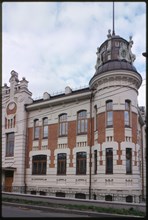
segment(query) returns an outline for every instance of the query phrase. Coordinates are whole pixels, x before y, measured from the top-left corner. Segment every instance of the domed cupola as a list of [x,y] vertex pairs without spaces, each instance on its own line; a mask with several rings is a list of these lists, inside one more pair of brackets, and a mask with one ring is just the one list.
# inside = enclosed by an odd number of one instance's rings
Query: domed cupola
[[[97,78],[104,73],[109,71],[120,70],[131,71],[136,73],[136,75],[138,74],[141,79],[140,82],[142,79],[140,75],[137,71],[135,67],[134,68],[133,63],[136,58],[135,54],[133,54],[131,50],[133,43],[132,37],[130,36],[128,41],[124,39],[118,35],[115,35],[114,32],[111,36],[111,30],[108,30],[107,40],[99,47],[97,49],[97,53],[96,51],[97,57],[97,59],[95,67],[96,71],[89,83],[91,88],[93,87],[92,85],[95,79],[99,79]],[[141,83],[139,83],[138,87],[140,87]]]

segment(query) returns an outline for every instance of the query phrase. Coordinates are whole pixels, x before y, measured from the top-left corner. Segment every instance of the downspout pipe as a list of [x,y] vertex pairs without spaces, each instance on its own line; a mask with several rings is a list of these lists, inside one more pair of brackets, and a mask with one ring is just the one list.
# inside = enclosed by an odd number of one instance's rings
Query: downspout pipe
[[91,173],[92,169],[92,133],[93,135],[92,127],[93,129],[92,122],[93,122],[92,119],[92,105],[93,91],[91,92],[90,103],[90,147],[89,156],[90,154],[89,161],[89,199],[91,199],[92,195],[91,196],[92,192],[91,194],[92,188],[91,184],[92,180],[91,181],[92,178],[92,171]]
[[26,109],[26,133],[25,137],[26,135],[25,146],[25,154],[24,169],[24,193],[26,194],[27,193],[27,189],[26,176],[27,161],[27,157],[28,145],[28,112]]

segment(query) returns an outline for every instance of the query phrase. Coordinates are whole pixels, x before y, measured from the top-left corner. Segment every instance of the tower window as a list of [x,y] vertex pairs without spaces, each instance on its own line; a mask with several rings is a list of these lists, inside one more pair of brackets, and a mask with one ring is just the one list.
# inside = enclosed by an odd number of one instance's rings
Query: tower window
[[126,148],[126,174],[132,174],[132,149],[130,148]]
[[106,174],[113,174],[113,149],[111,148],[106,148]]
[[125,101],[125,105],[124,118],[124,123],[126,127],[129,127],[130,125],[130,101],[128,100]]
[[112,127],[113,125],[113,104],[112,100],[108,100],[106,103],[106,121],[107,127]]

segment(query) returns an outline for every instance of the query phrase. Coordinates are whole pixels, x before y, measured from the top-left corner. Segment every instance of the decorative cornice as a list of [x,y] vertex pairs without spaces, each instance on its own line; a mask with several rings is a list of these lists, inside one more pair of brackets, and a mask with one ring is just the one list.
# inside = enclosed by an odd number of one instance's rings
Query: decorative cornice
[[108,87],[119,86],[123,86],[135,89],[137,92],[142,83],[142,76],[141,78],[140,74],[133,73],[132,71],[125,71],[127,72],[121,71],[116,71],[116,73],[113,71],[108,71],[108,72],[97,75],[92,78],[90,82],[90,89],[95,89],[100,90]]

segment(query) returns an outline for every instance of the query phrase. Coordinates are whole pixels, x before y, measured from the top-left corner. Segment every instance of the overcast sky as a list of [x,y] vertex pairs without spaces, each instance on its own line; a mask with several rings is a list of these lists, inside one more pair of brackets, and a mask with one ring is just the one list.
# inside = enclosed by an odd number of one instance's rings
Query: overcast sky
[[[57,92],[64,91],[66,86],[70,86],[73,90],[88,85],[91,78],[95,73],[96,55],[97,48],[107,39],[108,29],[112,29],[112,2],[103,2],[98,2],[2,2],[2,83],[9,85],[10,71],[15,70],[19,75],[19,81],[24,77],[29,81],[29,89],[33,94],[32,98],[42,97],[44,92],[48,92],[52,95]],[[146,105],[146,94],[145,90],[146,86],[146,58],[141,54],[146,51],[146,2],[138,1],[140,2],[115,2],[115,34],[129,41],[129,36],[132,35],[134,43],[131,51],[136,55],[136,59],[134,65],[143,78],[143,82],[139,91],[138,102],[140,106]]]

